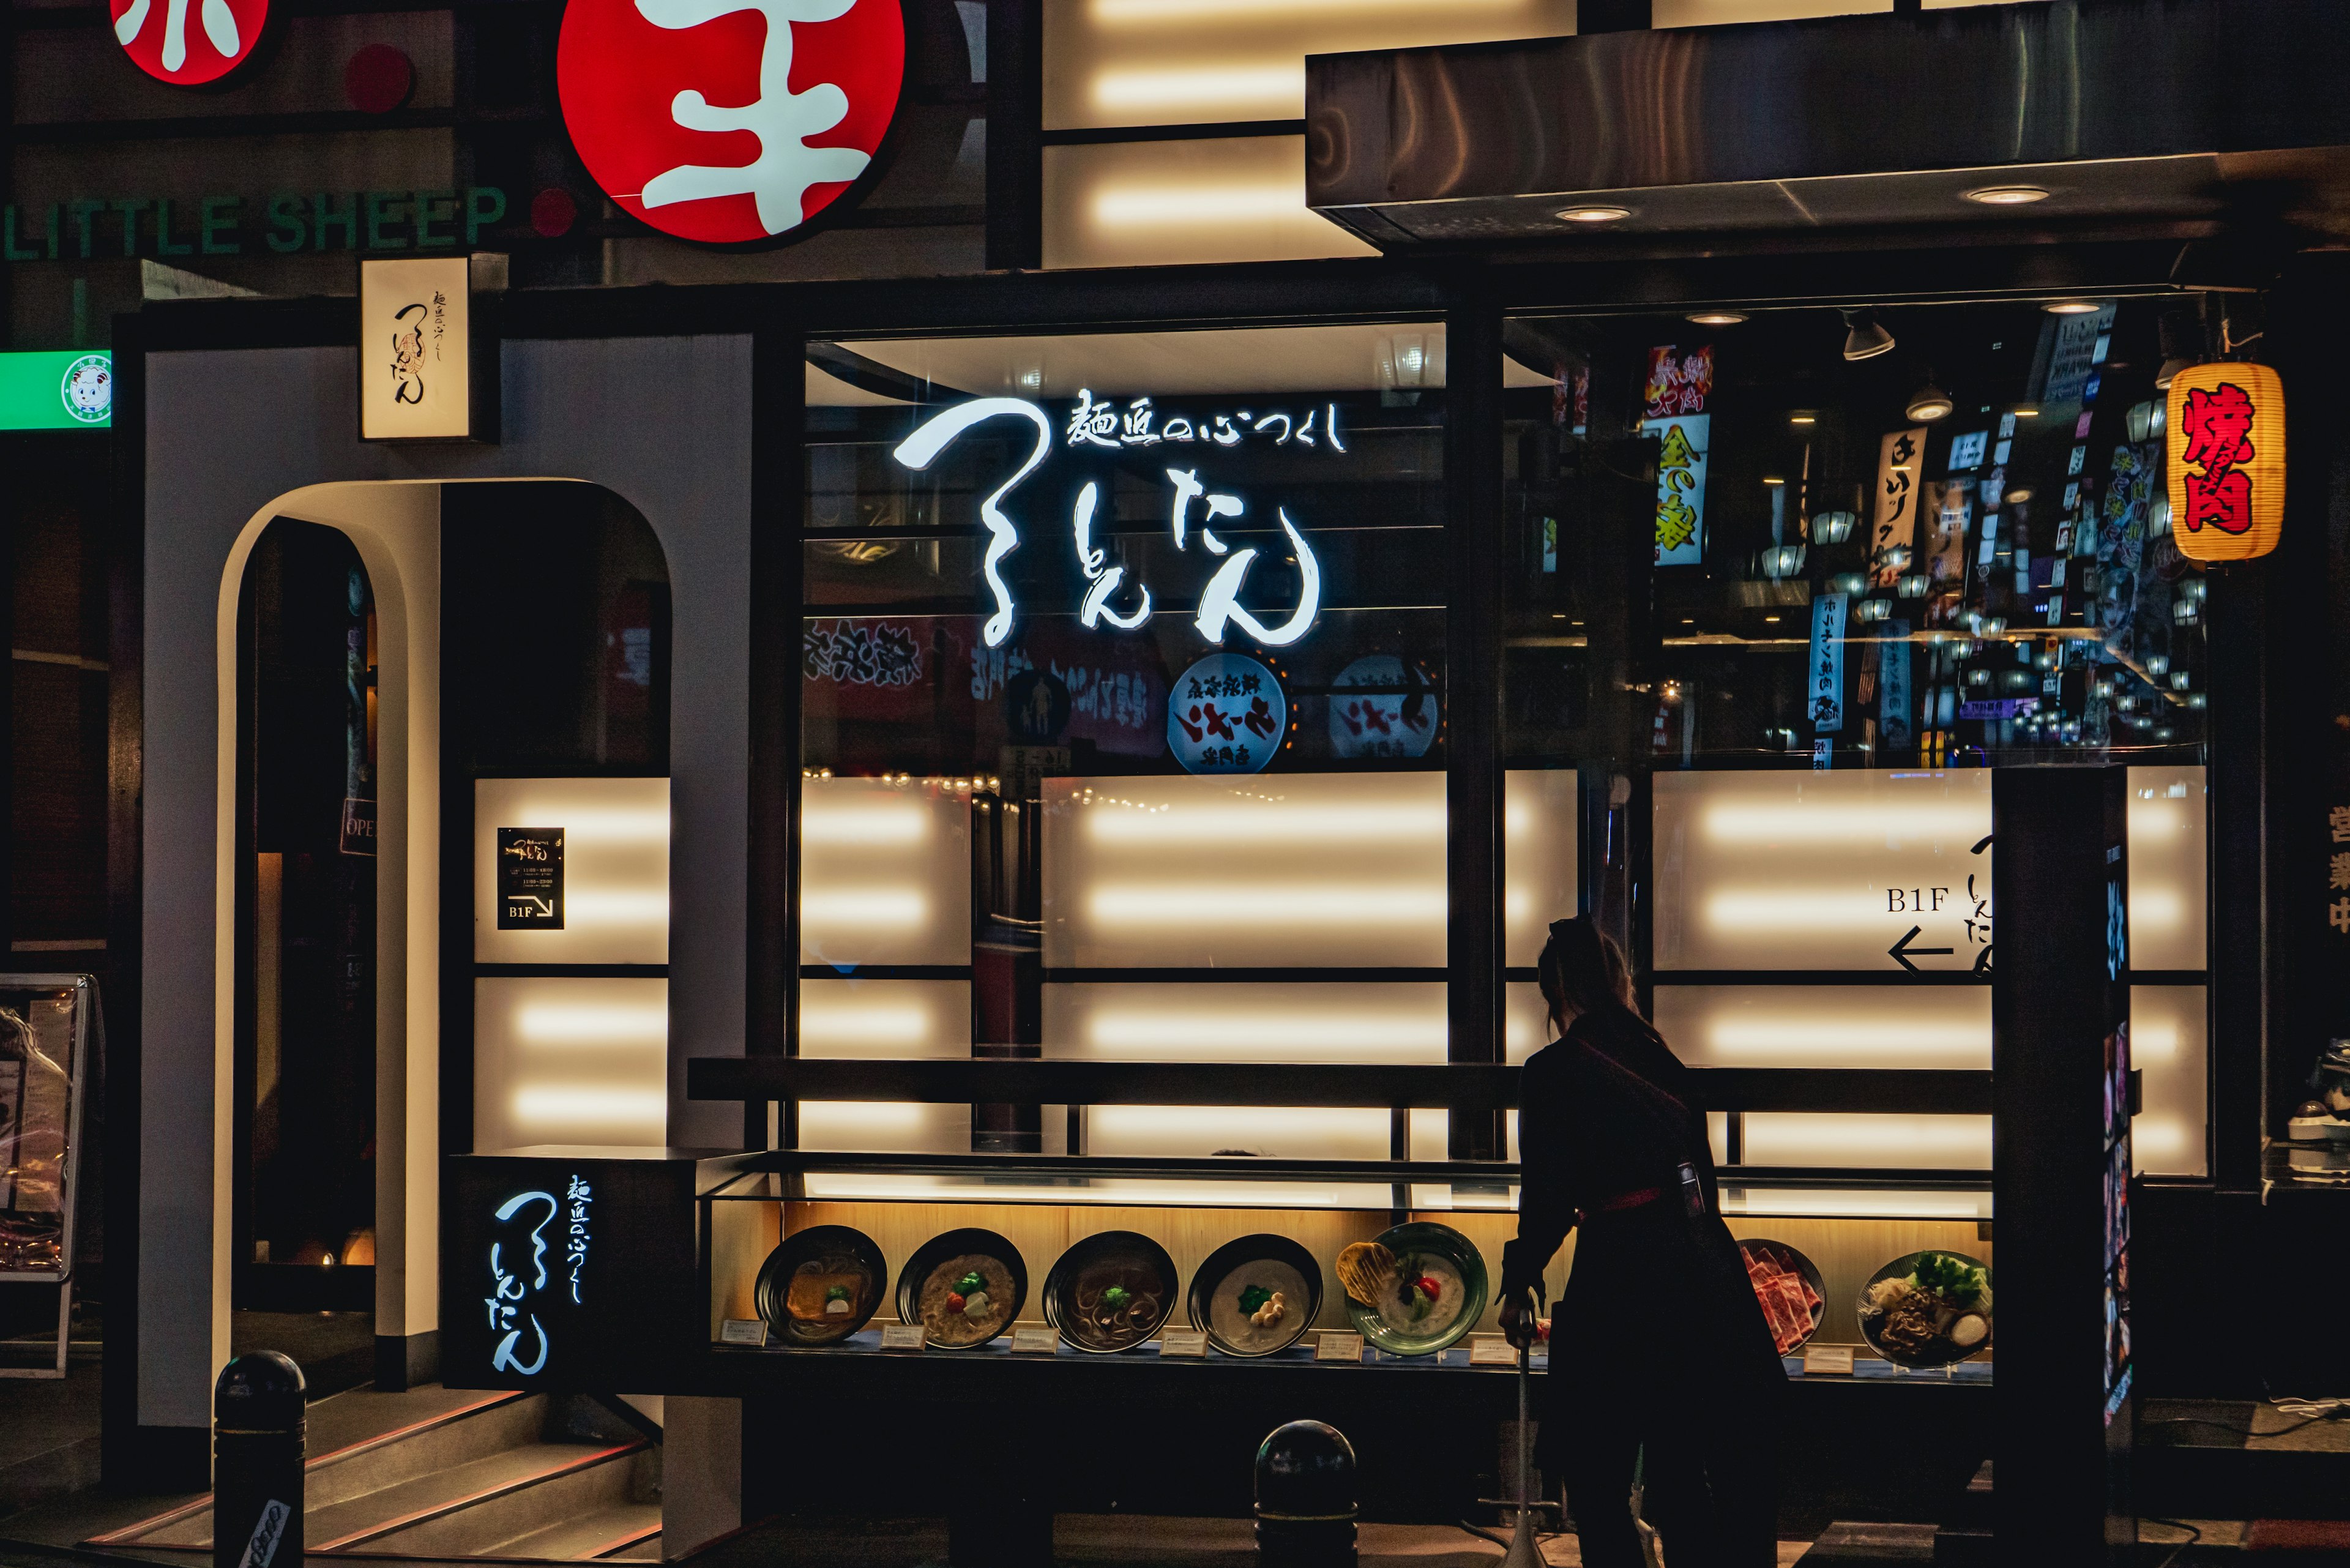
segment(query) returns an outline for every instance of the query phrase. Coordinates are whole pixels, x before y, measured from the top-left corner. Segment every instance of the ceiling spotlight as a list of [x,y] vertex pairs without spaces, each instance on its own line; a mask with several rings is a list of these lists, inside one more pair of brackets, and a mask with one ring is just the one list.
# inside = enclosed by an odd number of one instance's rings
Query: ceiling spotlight
[[1949,416],[1953,410],[1953,400],[1930,380],[1910,399],[1906,410],[1907,418],[1920,424],[1934,421]]
[[1964,192],[1964,200],[1986,205],[2002,206],[2031,204],[2047,199],[2051,192],[2043,187],[2018,184],[1984,187]]
[[2042,306],[2046,313],[2061,316],[2073,316],[2096,313],[2102,307],[2095,301],[2078,299],[2069,299],[2048,302]]
[[1848,361],[1857,361],[1876,357],[1890,351],[1895,346],[1895,338],[1876,319],[1873,309],[1845,309],[1842,314],[1848,329],[1842,355]]
[[2189,368],[2192,362],[2184,356],[2175,356],[2167,358],[2162,362],[2153,384],[2157,390],[2168,390],[2178,374]]
[[2005,493],[2004,499],[2011,504],[2023,504],[2032,501],[2033,492],[2029,486],[2010,489]]
[[1724,309],[1715,309],[1690,313],[1685,319],[1699,325],[1721,327],[1733,326],[1745,322],[1748,318],[1746,313]]
[[1559,210],[1555,214],[1558,219],[1572,223],[1593,225],[1614,223],[1632,216],[1630,208],[1608,204],[1584,204]]

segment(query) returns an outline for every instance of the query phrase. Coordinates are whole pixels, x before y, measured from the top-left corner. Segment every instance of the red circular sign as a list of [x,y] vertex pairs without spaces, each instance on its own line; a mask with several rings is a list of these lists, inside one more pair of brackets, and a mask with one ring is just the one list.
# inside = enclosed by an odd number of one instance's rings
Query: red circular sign
[[568,0],[558,45],[557,78],[564,119],[588,172],[619,206],[681,239],[714,243],[753,242],[794,229],[836,200],[864,172],[879,146],[899,101],[906,46],[899,0]]
[[115,34],[134,64],[149,75],[170,84],[193,86],[216,80],[246,61],[259,42],[267,16],[267,0],[109,0]]

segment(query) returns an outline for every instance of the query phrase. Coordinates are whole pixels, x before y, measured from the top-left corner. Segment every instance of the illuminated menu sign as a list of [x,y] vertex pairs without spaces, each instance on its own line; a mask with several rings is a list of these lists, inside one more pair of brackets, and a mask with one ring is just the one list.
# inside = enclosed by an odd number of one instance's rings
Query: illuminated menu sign
[[502,930],[561,930],[564,927],[564,830],[560,827],[500,827],[496,829],[497,928]]

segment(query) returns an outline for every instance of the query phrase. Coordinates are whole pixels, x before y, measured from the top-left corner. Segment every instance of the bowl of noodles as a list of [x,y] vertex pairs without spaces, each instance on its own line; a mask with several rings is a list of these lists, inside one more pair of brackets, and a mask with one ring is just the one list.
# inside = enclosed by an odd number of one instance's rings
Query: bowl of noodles
[[974,1349],[995,1338],[1013,1324],[1026,1298],[1026,1270],[1015,1245],[999,1233],[976,1227],[943,1232],[917,1250],[899,1274],[895,1301],[901,1324],[922,1325],[928,1345],[945,1350]]
[[1136,1231],[1110,1231],[1085,1238],[1066,1251],[1048,1273],[1044,1291],[1045,1318],[1073,1347],[1094,1353],[1112,1354],[1134,1349],[1152,1338],[1166,1322],[1177,1303],[1178,1274],[1172,1258],[1159,1243]]

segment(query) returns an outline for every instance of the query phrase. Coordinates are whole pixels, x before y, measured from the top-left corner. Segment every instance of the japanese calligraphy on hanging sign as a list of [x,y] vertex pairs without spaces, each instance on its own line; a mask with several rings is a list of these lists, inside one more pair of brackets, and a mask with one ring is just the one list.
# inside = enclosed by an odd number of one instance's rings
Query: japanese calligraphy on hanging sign
[[1814,599],[1812,631],[1807,664],[1807,716],[1816,734],[1833,734],[1842,730],[1845,717],[1843,673],[1846,595],[1828,593]]
[[1907,746],[1911,741],[1911,676],[1912,650],[1909,641],[1910,623],[1903,618],[1884,621],[1878,690],[1880,732],[1887,746]]
[[[965,432],[989,421],[1004,421],[1015,452],[1025,434],[1029,450],[977,504],[986,540],[980,568],[986,613],[980,637],[989,649],[1007,645],[1020,611],[1003,564],[1026,543],[1058,532],[1013,495],[1056,452],[1134,454],[1139,449],[1158,449],[1151,462],[1164,463],[1160,503],[1178,560],[1160,590],[1194,597],[1193,627],[1205,640],[1220,647],[1235,629],[1263,649],[1301,642],[1318,618],[1322,595],[1320,559],[1285,507],[1239,489],[1220,459],[1233,448],[1276,449],[1337,458],[1347,453],[1337,403],[1298,409],[1230,408],[1197,413],[1168,413],[1146,395],[1117,402],[1083,389],[1064,418],[1056,419],[1037,402],[1009,397],[981,398],[952,405],[925,420],[890,454],[902,468],[924,472]],[[1105,468],[1103,481],[1087,480],[1075,494],[1062,538],[1083,596],[1076,620],[1087,630],[1140,631],[1156,613],[1151,587],[1108,534],[1105,495],[1118,471]]]
[[463,255],[425,259],[366,260],[361,263],[359,312],[361,437],[365,440],[464,440],[475,436],[471,359],[470,263]]
[[1668,346],[1651,348],[1639,433],[1658,437],[1658,501],[1655,535],[1657,565],[1698,565],[1703,560],[1705,483],[1710,440],[1709,403],[1713,383],[1713,349],[1709,346],[1688,351]]
[[2280,535],[2284,504],[2285,402],[2280,377],[2272,368],[2244,362],[2197,365],[2177,374],[2169,391],[2168,469],[2173,535],[2181,554],[2207,562],[2253,559],[2274,549]]
[[1871,582],[1873,587],[1892,588],[1911,562],[1921,504],[1919,476],[1927,431],[1921,426],[1888,433],[1882,439],[1871,542]]
[[1977,482],[1971,478],[1959,478],[1925,484],[1921,504],[1933,526],[1926,559],[1930,596],[1960,593],[1964,583],[1964,545],[1972,518]]

